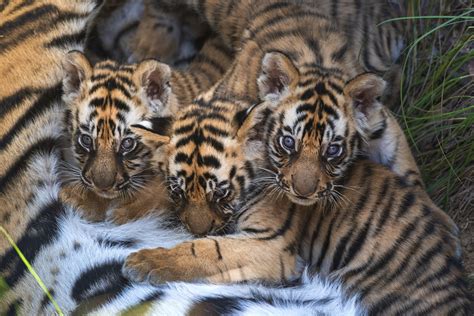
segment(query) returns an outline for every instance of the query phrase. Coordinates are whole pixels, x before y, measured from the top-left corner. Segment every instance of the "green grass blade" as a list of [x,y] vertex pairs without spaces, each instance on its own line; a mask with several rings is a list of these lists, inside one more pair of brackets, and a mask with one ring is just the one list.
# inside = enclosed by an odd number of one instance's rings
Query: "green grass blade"
[[17,246],[10,235],[9,234],[4,228],[3,226],[0,226],[0,231],[5,237],[9,242],[25,265],[29,271],[33,276],[38,284],[42,289],[47,296],[48,298],[54,306],[59,316],[64,316],[63,312],[62,311],[57,303],[54,299],[41,279],[34,269]]

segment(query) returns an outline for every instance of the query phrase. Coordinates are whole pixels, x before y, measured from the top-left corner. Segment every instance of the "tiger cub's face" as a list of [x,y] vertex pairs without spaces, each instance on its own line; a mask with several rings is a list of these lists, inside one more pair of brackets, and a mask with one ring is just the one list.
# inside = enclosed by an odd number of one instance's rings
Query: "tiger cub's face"
[[84,189],[90,190],[100,197],[108,199],[131,196],[143,187],[156,173],[156,150],[160,146],[160,142],[149,142],[143,139],[134,126],[140,124],[152,128],[167,128],[167,118],[174,110],[176,101],[170,91],[168,83],[170,75],[170,67],[149,59],[137,65],[119,65],[111,61],[101,62],[92,67],[84,55],[78,52],[71,52],[68,57],[68,61],[65,65],[67,76],[64,81],[64,100],[68,107],[66,118],[66,125],[68,129],[70,150],[67,159],[70,164],[65,180]]
[[246,161],[243,148],[238,134],[239,126],[225,101],[221,101],[211,90],[199,97],[195,103],[186,108],[173,124],[170,143],[167,147],[169,158],[167,177],[170,195],[175,202],[176,209],[182,221],[193,234],[200,235],[219,232],[227,224],[230,217],[237,209],[250,183],[252,168]]
[[278,53],[270,53],[265,56],[262,66],[263,72],[258,81],[261,97],[265,100],[260,110],[260,119],[264,118],[266,153],[273,172],[274,181],[278,186],[293,202],[303,205],[311,205],[322,199],[334,200],[338,198],[337,193],[338,180],[344,176],[355,157],[359,154],[369,123],[369,112],[380,106],[377,100],[382,94],[385,82],[374,74],[363,74],[345,83],[338,75],[320,76],[316,78],[311,69],[299,72],[288,58]]

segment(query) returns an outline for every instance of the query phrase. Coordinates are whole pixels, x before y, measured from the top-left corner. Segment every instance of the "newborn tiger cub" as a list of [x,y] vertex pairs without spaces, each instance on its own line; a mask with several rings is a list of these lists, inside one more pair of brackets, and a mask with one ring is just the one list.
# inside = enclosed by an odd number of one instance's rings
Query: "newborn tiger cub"
[[[235,230],[232,234],[195,239],[172,248],[143,249],[129,256],[123,268],[124,274],[132,280],[153,282],[204,280],[218,283],[251,280],[283,282],[299,276],[298,257],[302,257],[314,272],[340,283],[348,293],[358,295],[371,314],[421,314],[433,310],[446,314],[467,309],[469,302],[463,276],[457,227],[449,217],[433,203],[423,188],[404,137],[393,118],[385,116],[386,112],[378,101],[383,93],[385,83],[378,75],[368,73],[345,79],[334,77],[316,77],[310,72],[297,71],[292,61],[282,53],[272,52],[265,55],[258,84],[263,103],[235,113],[235,120],[229,125],[213,126],[220,130],[218,143],[223,146],[220,151],[208,144],[192,146],[190,134],[175,136],[178,128],[192,134],[211,137],[209,121],[204,117],[190,125],[188,115],[183,114],[182,122],[176,121],[170,150],[174,152],[169,161],[171,176],[176,177],[174,191],[180,195],[181,207],[195,207],[186,203],[200,190],[207,193],[211,210],[236,205],[235,201],[242,198],[242,187],[235,184],[241,167],[230,167],[235,164],[255,171],[252,178],[244,181],[256,184],[243,195],[247,200],[234,212]],[[198,102],[201,107],[209,101],[224,108],[229,99],[214,90]],[[395,128],[389,131],[381,125],[373,126],[378,117]],[[363,150],[369,151],[368,156],[386,166],[358,157]],[[209,188],[227,185],[218,195]]]
[[[80,208],[89,220],[100,221],[108,218],[119,224],[142,216],[155,209],[166,210],[170,200],[164,185],[163,168],[167,155],[159,146],[169,141],[169,137],[156,134],[167,134],[173,114],[177,112],[181,104],[189,103],[202,89],[206,89],[220,77],[230,63],[232,54],[216,39],[210,39],[204,46],[187,71],[172,71],[168,65],[149,59],[137,64],[121,65],[111,61],[100,62],[93,67],[85,56],[79,52],[70,52],[66,66],[67,76],[64,81],[64,101],[68,108],[65,125],[67,128],[64,155],[66,163],[62,173],[63,186],[62,197]],[[147,135],[146,139],[139,135]]]

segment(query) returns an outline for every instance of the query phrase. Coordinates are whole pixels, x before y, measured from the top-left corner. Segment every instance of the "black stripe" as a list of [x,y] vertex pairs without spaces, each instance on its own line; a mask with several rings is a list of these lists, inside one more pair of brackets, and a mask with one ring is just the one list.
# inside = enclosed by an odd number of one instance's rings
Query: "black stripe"
[[318,223],[313,231],[313,233],[311,237],[311,242],[309,248],[309,257],[308,262],[311,266],[312,265],[314,264],[313,259],[313,253],[315,241],[319,239],[319,236],[321,232],[321,226],[325,219],[323,213],[325,212],[318,212]]
[[191,164],[192,160],[191,156],[188,156],[187,154],[180,152],[175,157],[174,162],[177,164],[184,163]]
[[131,283],[121,275],[121,269],[123,262],[114,260],[112,261],[106,262],[93,267],[90,269],[82,273],[76,280],[72,288],[71,295],[74,300],[78,303],[99,295],[106,294],[111,297],[115,297],[127,287]]
[[292,224],[293,219],[296,212],[296,205],[292,203],[288,211],[288,214],[285,221],[281,227],[277,229],[274,233],[268,236],[257,238],[260,240],[269,240],[274,239],[285,234],[290,228]]
[[148,302],[155,301],[161,298],[164,293],[162,290],[154,290],[156,291],[152,293],[147,296],[143,299],[140,300],[140,303],[144,303]]
[[220,152],[224,152],[224,148],[223,144],[219,141],[212,137],[206,137],[201,140],[203,141],[199,141],[196,143],[200,144],[205,143],[213,147],[216,151]]
[[48,42],[44,43],[44,47],[48,49],[51,48],[68,48],[70,44],[80,43],[84,41],[86,36],[86,30],[84,29],[72,34],[67,34],[59,36],[54,38]]
[[8,316],[18,316],[17,311],[17,309],[20,309],[23,304],[23,300],[19,299],[10,304],[5,315]]
[[375,275],[387,266],[387,265],[394,257],[399,255],[398,252],[400,248],[409,238],[415,231],[418,223],[421,218],[417,217],[410,223],[405,225],[404,229],[400,233],[397,239],[393,242],[393,246],[382,254],[379,255],[377,261],[369,268],[365,272],[365,276],[369,277],[373,277]]
[[235,297],[213,296],[215,297],[210,297],[196,298],[193,304],[187,310],[187,315],[193,315],[193,311],[198,312],[195,314],[201,314],[204,310],[204,315],[214,316],[221,315],[233,315],[238,312],[242,309],[240,305],[241,298]]
[[333,62],[340,62],[344,57],[346,53],[349,48],[349,46],[346,42],[343,46],[336,51],[331,54],[331,58]]
[[403,196],[402,201],[403,201],[400,205],[398,212],[396,216],[398,218],[404,216],[414,204],[415,200],[415,196],[412,192],[408,192]]
[[50,5],[42,5],[44,6],[37,7],[30,11],[28,11],[18,16],[13,20],[9,21],[5,23],[0,26],[0,34],[4,35],[11,34],[17,30],[18,28],[22,28],[29,25],[32,21],[39,21],[44,20],[49,21],[50,19],[46,16],[56,15],[60,13],[60,10],[56,6]]
[[24,129],[30,126],[33,121],[43,114],[52,107],[61,101],[62,86],[59,84],[51,88],[47,89],[43,93],[37,100],[30,108],[29,110],[20,117],[9,131],[3,137],[0,141],[0,150],[4,149],[9,145],[16,135],[17,135]]
[[[9,37],[9,40],[1,41],[0,44],[0,53],[3,53],[27,39],[33,37],[38,36],[38,34],[46,33],[57,27],[61,23],[69,20],[76,19],[83,19],[88,17],[89,13],[79,14],[71,12],[59,12],[57,8],[54,7],[54,9],[48,13],[47,12],[48,17],[43,19],[39,19],[40,24],[36,25],[21,32]],[[8,33],[4,33],[0,29],[0,34],[10,34]],[[28,22],[25,23],[28,25]]]
[[268,228],[256,228],[249,227],[241,229],[243,232],[253,234],[266,233],[270,231],[270,229]]
[[407,301],[408,297],[394,293],[390,292],[381,299],[377,300],[377,302],[373,305],[368,308],[369,310],[369,314],[372,315],[383,315],[387,313],[384,313],[394,302],[399,301]]
[[40,141],[32,146],[26,151],[21,155],[16,160],[0,179],[0,193],[4,193],[12,184],[16,184],[16,179],[19,175],[19,174],[29,167],[30,167],[33,160],[37,160],[39,155],[50,155],[57,150],[57,140],[52,138],[47,138]]
[[385,120],[384,119],[382,126],[378,129],[376,131],[372,132],[370,136],[369,136],[371,140],[373,140],[381,138],[384,134],[385,131],[387,127],[387,124]]
[[218,260],[222,260],[223,258],[221,253],[220,246],[218,241],[214,239],[212,239],[215,243],[216,252],[217,254],[217,258]]
[[[224,72],[228,69],[226,69],[218,62],[212,59],[208,56],[202,54],[198,54],[200,55],[197,55],[193,62],[193,67],[195,67],[199,66],[200,69],[204,71],[207,69],[203,68],[205,69],[202,68],[203,64],[205,64],[210,65],[212,69],[220,74],[226,73]],[[212,78],[213,76],[209,74],[208,73],[208,78]],[[196,64],[199,63],[199,65]]]
[[212,125],[207,124],[202,127],[202,128],[210,133],[214,134],[215,136],[222,137],[227,137],[231,135],[226,131],[220,128],[216,127]]
[[176,135],[189,133],[189,132],[193,131],[194,127],[195,127],[195,123],[193,122],[191,123],[186,125],[180,126],[181,127],[175,129],[173,132]]
[[296,112],[298,114],[307,112],[312,113],[314,113],[316,109],[316,105],[307,103],[303,103],[297,107]]
[[106,80],[95,84],[89,90],[89,94],[93,94],[94,93],[101,88],[104,88],[110,91],[114,90],[118,90],[122,92],[124,96],[130,99],[132,98],[132,96],[129,90],[129,87],[111,77]]
[[34,94],[38,92],[38,90],[29,87],[19,90],[11,95],[3,97],[0,101],[0,117],[5,117],[11,110],[16,109],[19,105],[19,104],[32,97],[33,95]]
[[[29,222],[23,234],[16,243],[18,247],[23,253],[26,258],[29,262],[33,262],[41,249],[53,242],[58,232],[58,220],[60,215],[64,212],[64,205],[57,200],[53,200],[40,209],[37,216]],[[21,279],[28,270],[14,249],[10,248],[0,259],[0,273],[6,282],[10,287],[14,287],[16,283]]]
[[217,169],[221,167],[221,163],[220,162],[216,157],[209,155],[204,155],[206,156],[201,156],[199,160],[198,158],[198,165],[201,166],[205,166],[215,168]]
[[333,218],[333,219],[330,224],[327,231],[326,236],[323,243],[320,254],[319,253],[319,258],[315,266],[317,268],[319,268],[325,258],[326,253],[329,245],[330,240],[333,236],[332,237],[332,232],[336,217],[337,218],[338,213]]
[[313,89],[308,89],[301,95],[300,99],[304,101],[308,100],[309,99],[314,96],[314,92]]
[[121,100],[114,98],[113,97],[112,102],[113,106],[117,108],[118,110],[128,112],[130,111],[130,108],[127,103]]

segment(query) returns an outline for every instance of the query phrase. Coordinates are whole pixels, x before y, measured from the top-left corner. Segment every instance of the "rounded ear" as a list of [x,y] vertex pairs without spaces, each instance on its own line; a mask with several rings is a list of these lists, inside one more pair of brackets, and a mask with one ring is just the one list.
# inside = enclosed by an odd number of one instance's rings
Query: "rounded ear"
[[261,73],[257,81],[259,92],[261,99],[275,102],[280,100],[287,92],[289,88],[294,86],[297,82],[299,78],[299,73],[291,60],[285,55],[279,52],[271,52],[265,54],[262,60]]
[[88,59],[82,52],[78,51],[70,51],[66,56],[63,66],[65,73],[65,77],[63,81],[63,91],[66,98],[77,96],[80,92],[81,85],[84,81],[92,76],[93,69]]
[[264,102],[260,102],[253,105],[246,109],[240,111],[236,113],[233,119],[233,123],[235,127],[236,132],[235,134],[239,141],[240,142],[244,142],[246,138],[258,132],[255,129],[260,121],[263,111],[265,107]]
[[133,79],[136,85],[143,91],[151,106],[151,112],[155,113],[160,111],[167,107],[171,97],[171,88],[170,84],[171,74],[171,70],[169,66],[155,60],[149,59],[141,62],[138,66],[133,75]]
[[344,94],[350,98],[353,102],[355,111],[364,115],[364,116],[368,116],[373,109],[379,105],[378,101],[383,94],[385,89],[386,83],[380,76],[370,73],[366,73],[356,77],[347,83],[344,89]]

